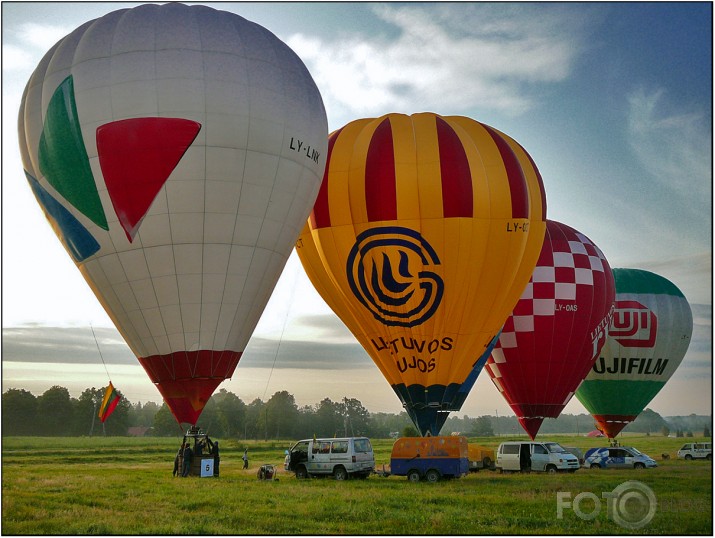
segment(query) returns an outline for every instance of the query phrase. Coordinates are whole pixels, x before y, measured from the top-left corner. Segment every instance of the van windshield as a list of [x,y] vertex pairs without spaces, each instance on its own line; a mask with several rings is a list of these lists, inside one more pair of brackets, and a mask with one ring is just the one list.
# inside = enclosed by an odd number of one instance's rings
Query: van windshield
[[553,442],[546,442],[548,443],[544,443],[544,444],[551,453],[567,453],[567,452],[560,444]]
[[372,451],[372,448],[369,439],[364,438],[360,439],[354,439],[354,449],[356,453],[366,453]]
[[635,455],[637,456],[639,455],[643,455],[640,451],[633,447],[629,447],[629,451]]

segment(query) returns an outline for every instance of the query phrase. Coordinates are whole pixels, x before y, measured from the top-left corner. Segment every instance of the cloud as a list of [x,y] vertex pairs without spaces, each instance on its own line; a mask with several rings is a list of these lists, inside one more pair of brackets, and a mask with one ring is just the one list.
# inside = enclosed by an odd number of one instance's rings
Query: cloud
[[456,113],[477,106],[516,115],[524,113],[536,105],[530,87],[563,81],[570,73],[579,49],[574,35],[547,31],[556,24],[541,26],[535,23],[530,10],[510,11],[459,7],[458,11],[441,10],[436,17],[432,8],[378,4],[372,8],[376,16],[396,30],[396,36],[344,35],[332,42],[320,37],[295,34],[287,42],[308,65],[321,91],[331,118],[376,115],[392,111],[417,112],[416,107]]
[[16,31],[17,38],[26,46],[30,46],[43,52],[48,50],[61,39],[71,32],[74,28],[70,26],[32,23],[25,23],[20,25]]
[[253,337],[248,345],[240,363],[245,367],[275,369],[330,370],[353,370],[357,368],[375,368],[372,360],[358,343],[348,344],[319,342],[289,341],[278,341],[261,338]]
[[3,71],[26,70],[34,64],[35,56],[23,48],[15,45],[3,45],[2,50],[2,67]]
[[78,364],[101,364],[102,360],[107,364],[136,364],[136,359],[118,332],[110,328],[94,328],[96,343],[90,327],[52,327],[36,325],[29,326],[3,328],[3,361]]
[[[37,325],[26,325],[18,327],[3,328],[3,360],[12,362],[99,365],[103,363],[118,365],[137,365],[137,360],[117,330],[112,328],[93,328],[97,338],[96,343],[90,327],[52,327]],[[322,332],[314,333],[312,341],[288,339],[275,339],[254,335],[251,339],[241,360],[242,366],[255,368],[341,370],[374,367],[372,360],[335,316],[304,316],[297,322],[303,327],[317,327]]]
[[648,90],[641,88],[629,94],[628,130],[631,148],[643,167],[651,174],[654,179],[674,193],[698,203],[699,207],[711,199],[712,187],[712,161],[710,121],[702,111],[684,112],[667,112],[666,92],[662,89]]

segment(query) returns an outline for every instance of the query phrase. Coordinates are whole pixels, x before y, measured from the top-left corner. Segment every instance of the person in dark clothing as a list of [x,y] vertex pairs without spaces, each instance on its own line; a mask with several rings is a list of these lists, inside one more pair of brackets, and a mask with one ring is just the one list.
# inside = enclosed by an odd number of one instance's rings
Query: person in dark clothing
[[219,445],[218,441],[215,441],[212,446],[212,450],[211,452],[213,456],[214,460],[214,476],[219,476],[219,466],[220,462],[219,449]]
[[173,474],[174,478],[178,474],[179,464],[182,453],[184,449],[184,445],[182,443],[182,445],[177,452],[174,462]]
[[189,444],[187,442],[183,455],[183,466],[182,477],[187,477],[190,471],[191,463],[193,452]]
[[530,444],[522,444],[520,448],[520,468],[521,472],[531,472],[531,465]]

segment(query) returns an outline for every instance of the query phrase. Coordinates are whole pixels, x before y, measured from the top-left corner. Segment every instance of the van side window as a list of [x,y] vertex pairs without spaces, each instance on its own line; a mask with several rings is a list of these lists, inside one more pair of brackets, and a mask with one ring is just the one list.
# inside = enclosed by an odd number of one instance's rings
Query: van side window
[[331,452],[335,454],[343,454],[348,452],[348,441],[336,441],[332,442],[332,447]]
[[372,449],[369,439],[362,438],[364,439],[354,439],[354,451],[357,453],[369,453]]
[[520,445],[516,444],[507,444],[503,445],[503,454],[519,454]]
[[322,454],[326,454],[330,453],[330,442],[321,442],[320,445],[320,453]]
[[547,454],[548,452],[544,446],[539,444],[532,445],[533,447],[533,453],[536,454]]

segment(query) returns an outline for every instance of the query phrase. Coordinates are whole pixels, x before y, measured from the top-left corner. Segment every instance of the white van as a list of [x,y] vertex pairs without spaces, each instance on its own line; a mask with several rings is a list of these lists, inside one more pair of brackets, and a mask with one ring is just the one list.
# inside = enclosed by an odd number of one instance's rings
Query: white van
[[497,452],[496,467],[500,472],[509,471],[533,471],[554,473],[558,471],[565,471],[574,472],[580,468],[579,459],[557,443],[553,442],[505,442],[500,444]]
[[369,439],[365,437],[351,437],[349,438],[309,439],[298,441],[288,452],[285,458],[284,466],[285,470],[295,472],[296,478],[305,478],[315,475],[331,475],[337,480],[344,480],[351,476],[365,478],[373,472],[375,466],[374,453]]
[[712,443],[686,443],[677,453],[677,457],[688,460],[699,458],[703,458],[708,460],[712,460]]

